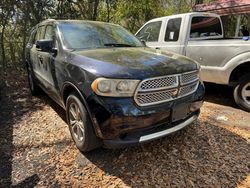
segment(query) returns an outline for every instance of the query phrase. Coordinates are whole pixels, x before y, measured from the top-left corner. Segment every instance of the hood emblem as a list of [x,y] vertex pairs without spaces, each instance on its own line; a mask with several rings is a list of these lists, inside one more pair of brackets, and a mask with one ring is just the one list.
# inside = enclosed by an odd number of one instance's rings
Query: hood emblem
[[178,91],[177,89],[172,91],[171,92],[173,98],[177,97]]

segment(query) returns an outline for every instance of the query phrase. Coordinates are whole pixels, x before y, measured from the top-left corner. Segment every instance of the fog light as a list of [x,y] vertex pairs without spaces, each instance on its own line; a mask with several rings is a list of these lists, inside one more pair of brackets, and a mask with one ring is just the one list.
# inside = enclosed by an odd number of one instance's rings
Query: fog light
[[190,111],[193,112],[194,112],[201,108],[203,104],[203,101],[198,101],[193,103],[192,103],[190,107]]

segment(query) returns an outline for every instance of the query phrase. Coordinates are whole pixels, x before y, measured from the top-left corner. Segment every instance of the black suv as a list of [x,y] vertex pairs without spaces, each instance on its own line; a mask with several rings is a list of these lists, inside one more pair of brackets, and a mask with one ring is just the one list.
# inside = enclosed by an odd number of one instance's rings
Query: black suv
[[33,95],[39,94],[40,88],[44,90],[48,95],[66,110],[67,120],[72,137],[79,150],[88,151],[103,145],[110,148],[132,145],[156,139],[181,129],[197,119],[204,95],[204,86],[199,77],[199,64],[185,57],[170,53],[164,53],[158,50],[148,48],[139,40],[125,29],[118,25],[100,22],[68,20],[46,20],[33,28],[26,50],[26,60],[30,89]]

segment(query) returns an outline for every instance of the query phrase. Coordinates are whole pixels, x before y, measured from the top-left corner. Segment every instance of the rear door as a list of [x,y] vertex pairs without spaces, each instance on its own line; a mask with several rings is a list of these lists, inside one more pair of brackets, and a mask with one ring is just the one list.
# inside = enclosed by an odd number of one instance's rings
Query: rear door
[[191,22],[189,32],[188,41],[186,49],[186,56],[190,57],[198,62],[203,66],[209,66],[213,67],[218,66],[223,66],[224,59],[226,58],[227,51],[228,49],[224,46],[222,38],[223,38],[223,31],[221,21],[219,17],[200,15],[201,16],[195,16],[191,17]]
[[40,53],[38,48],[36,48],[36,42],[41,39],[43,38],[44,34],[45,27],[43,24],[42,26],[38,26],[35,39],[31,49],[30,58],[32,62],[33,70],[35,76],[39,81],[42,86],[43,86],[43,79],[44,75],[43,68],[43,63],[42,63],[40,58],[39,57],[39,53]]
[[[31,33],[28,43],[26,46],[25,54],[26,60],[29,64],[30,71],[33,71],[34,70],[34,64],[35,64],[37,60],[36,55],[37,57],[37,54],[35,46],[35,39],[37,31],[37,30],[38,29],[34,28]],[[33,73],[35,72],[31,72]]]

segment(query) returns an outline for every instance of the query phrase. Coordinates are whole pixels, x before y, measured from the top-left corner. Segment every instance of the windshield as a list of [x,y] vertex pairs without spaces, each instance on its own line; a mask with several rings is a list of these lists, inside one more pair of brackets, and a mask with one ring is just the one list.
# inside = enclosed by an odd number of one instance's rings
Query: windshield
[[118,47],[141,47],[143,46],[139,39],[138,39],[124,28],[120,26],[106,23],[96,22],[81,22],[73,23],[65,22],[59,24],[59,29],[63,36],[63,42],[65,47],[71,49],[91,49],[95,48]]

